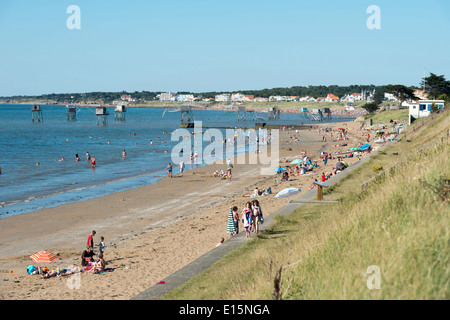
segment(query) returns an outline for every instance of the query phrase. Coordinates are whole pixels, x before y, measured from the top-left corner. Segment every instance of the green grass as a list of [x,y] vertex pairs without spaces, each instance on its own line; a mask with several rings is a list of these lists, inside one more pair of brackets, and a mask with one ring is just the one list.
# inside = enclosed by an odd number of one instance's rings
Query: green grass
[[389,124],[390,120],[397,121],[408,121],[409,113],[409,109],[399,109],[395,110],[390,110],[382,111],[378,113],[367,115],[365,116],[365,120],[372,119],[374,124]]
[[[385,149],[386,154],[375,154],[372,158],[334,186],[325,199],[339,199],[338,204],[308,204],[287,216],[277,216],[273,225],[266,231],[230,253],[209,269],[168,294],[164,299],[227,299],[264,300],[276,298],[289,299],[444,299],[450,298],[449,285],[449,208],[444,199],[450,195],[445,186],[445,179],[450,179],[449,142],[445,135],[450,125],[449,117],[447,112],[439,116],[425,119],[406,131],[407,137]],[[381,276],[381,288],[370,290],[367,286],[367,268],[374,265],[379,267]],[[395,165],[362,191],[359,184],[376,175],[372,167],[379,164],[385,169]],[[279,290],[274,289],[277,281]]]

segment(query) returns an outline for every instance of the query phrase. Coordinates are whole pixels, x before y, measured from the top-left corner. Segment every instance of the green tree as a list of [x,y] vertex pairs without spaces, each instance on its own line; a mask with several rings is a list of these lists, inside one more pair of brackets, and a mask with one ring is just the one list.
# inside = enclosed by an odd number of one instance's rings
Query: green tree
[[379,108],[378,104],[374,103],[375,102],[370,102],[365,104],[361,107],[363,108],[369,113],[373,113],[377,111]]
[[411,99],[411,100],[415,99],[419,99],[414,95],[414,90],[403,85],[388,85],[386,89],[387,92],[391,92],[400,102],[399,106],[401,106],[404,101]]
[[436,99],[439,95],[444,94],[450,95],[450,81],[447,81],[443,75],[437,76],[436,74],[430,73],[430,76],[422,79],[422,84],[425,88],[425,92],[428,93],[430,98]]
[[438,100],[444,100],[446,105],[450,103],[450,99],[449,95],[445,94],[441,94],[437,99]]

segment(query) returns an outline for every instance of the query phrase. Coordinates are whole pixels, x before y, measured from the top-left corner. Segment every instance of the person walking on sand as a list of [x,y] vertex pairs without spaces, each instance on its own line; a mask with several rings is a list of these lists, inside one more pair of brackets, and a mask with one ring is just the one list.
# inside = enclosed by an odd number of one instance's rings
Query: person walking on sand
[[230,235],[230,239],[234,234],[235,236],[235,230],[233,214],[234,208],[230,207],[227,223],[227,233],[231,234]]
[[260,218],[261,215],[259,203],[257,200],[253,200],[252,205],[252,231],[258,235]]
[[184,161],[181,161],[179,165],[180,167],[180,176],[183,176],[183,174],[185,166]]
[[166,169],[167,173],[167,176],[171,178],[172,178],[172,167],[171,163],[169,163]]

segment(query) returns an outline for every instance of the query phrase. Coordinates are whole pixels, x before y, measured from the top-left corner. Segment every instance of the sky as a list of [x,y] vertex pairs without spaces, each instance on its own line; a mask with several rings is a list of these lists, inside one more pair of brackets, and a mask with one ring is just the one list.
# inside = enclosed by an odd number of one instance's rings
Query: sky
[[[267,88],[318,85],[384,85],[389,84],[420,85],[421,79],[430,72],[450,78],[450,42],[448,38],[450,27],[450,0],[323,0],[315,1],[293,0],[141,0],[118,1],[114,0],[39,0],[0,0],[0,96],[35,95],[54,93],[75,93],[99,91],[186,91],[193,92],[255,90]],[[79,14],[67,9],[74,4],[79,8]],[[379,7],[379,13],[367,9],[373,5]],[[79,28],[71,27],[79,21]]]

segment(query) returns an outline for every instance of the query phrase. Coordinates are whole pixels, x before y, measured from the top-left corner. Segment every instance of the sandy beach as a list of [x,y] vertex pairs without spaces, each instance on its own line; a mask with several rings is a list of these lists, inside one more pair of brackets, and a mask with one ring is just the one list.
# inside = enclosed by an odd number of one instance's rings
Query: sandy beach
[[[330,172],[337,160],[329,160],[326,166],[319,160],[319,167],[310,175],[292,176],[288,182],[276,182],[277,175],[261,176],[259,165],[235,164],[231,182],[212,176],[215,170],[226,170],[226,164],[213,164],[185,172],[183,177],[164,178],[155,184],[108,195],[104,197],[77,202],[5,218],[0,220],[0,300],[71,299],[75,300],[130,299],[215,247],[221,237],[230,238],[226,231],[229,208],[236,205],[241,210],[256,186],[260,189],[272,188],[272,195],[258,197],[264,215],[268,216],[286,204],[291,198],[278,199],[273,196],[286,187],[297,187],[306,193],[314,179],[320,179],[322,172]],[[295,130],[280,131],[280,159],[291,159],[305,150],[312,160],[318,160],[321,151],[334,153],[347,151],[352,147],[365,142],[363,132],[357,130],[361,125],[360,121],[317,125],[321,128],[335,128],[333,136],[337,137],[336,128],[343,127],[348,130],[348,141],[330,141],[330,133],[320,133],[316,130],[301,130],[297,136]],[[116,268],[111,272],[98,274],[88,273],[79,273],[80,285],[79,289],[68,287],[71,277],[58,277],[43,279],[38,275],[27,275],[26,265],[45,266],[50,268],[80,266],[81,255],[91,230],[97,230],[93,243],[98,244],[102,235],[105,239],[105,258],[108,268]],[[58,260],[51,264],[38,264],[30,259],[30,255],[41,250],[47,250],[59,256]],[[359,158],[347,158],[349,164],[357,162]],[[333,147],[346,142],[345,147]],[[296,137],[301,141],[295,142],[292,138]],[[241,222],[240,231],[244,228]]]

